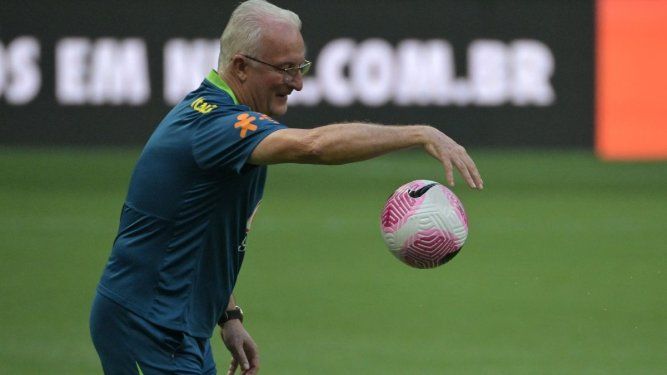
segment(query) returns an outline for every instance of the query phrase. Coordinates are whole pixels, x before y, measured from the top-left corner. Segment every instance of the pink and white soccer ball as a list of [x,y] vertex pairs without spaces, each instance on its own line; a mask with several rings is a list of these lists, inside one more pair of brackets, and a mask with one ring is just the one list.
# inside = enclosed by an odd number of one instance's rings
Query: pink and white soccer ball
[[416,180],[401,186],[390,196],[385,205],[381,215],[381,227],[383,238],[391,253],[404,263],[417,268],[433,268],[441,265],[452,259],[461,249],[465,242],[468,235],[468,220],[463,205],[456,195],[446,187],[436,182],[427,180]]

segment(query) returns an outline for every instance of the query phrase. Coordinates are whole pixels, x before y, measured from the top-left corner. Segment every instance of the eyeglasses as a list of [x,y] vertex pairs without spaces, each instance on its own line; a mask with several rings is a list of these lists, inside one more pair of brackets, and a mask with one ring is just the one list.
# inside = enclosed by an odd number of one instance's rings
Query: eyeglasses
[[269,66],[286,74],[290,77],[295,77],[300,72],[302,76],[307,74],[310,69],[312,64],[310,61],[306,60],[300,65],[284,68],[265,62],[253,57],[241,53],[241,56],[268,66]]

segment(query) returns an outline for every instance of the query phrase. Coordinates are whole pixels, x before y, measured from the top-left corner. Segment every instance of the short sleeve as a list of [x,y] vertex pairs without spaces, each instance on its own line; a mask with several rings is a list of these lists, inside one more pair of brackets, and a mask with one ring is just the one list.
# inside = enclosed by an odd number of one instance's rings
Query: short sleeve
[[230,115],[210,117],[200,122],[193,135],[193,156],[198,165],[204,169],[219,169],[228,170],[240,173],[255,148],[263,139],[274,131],[286,128],[286,126],[277,122],[268,116],[260,113],[248,111],[249,112],[236,112]]

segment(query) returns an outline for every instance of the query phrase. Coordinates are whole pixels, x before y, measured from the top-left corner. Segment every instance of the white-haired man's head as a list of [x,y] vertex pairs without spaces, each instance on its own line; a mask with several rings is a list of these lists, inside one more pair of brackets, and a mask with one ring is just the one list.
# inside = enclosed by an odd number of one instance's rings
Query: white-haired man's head
[[239,103],[249,106],[252,110],[272,116],[279,116],[286,113],[288,97],[294,90],[299,91],[303,88],[303,75],[310,64],[305,58],[305,44],[300,31],[301,22],[295,13],[282,9],[262,0],[249,0],[239,5],[232,14],[230,20],[221,37],[221,51],[219,60],[218,73],[233,91]]
[[263,0],[249,0],[242,3],[233,11],[227,25],[224,30],[220,39],[220,52],[218,62],[218,71],[221,72],[226,68],[235,54],[240,53],[256,56],[260,54],[261,42],[262,35],[267,31],[267,26],[273,23],[281,23],[294,26],[297,30],[301,30],[301,21],[296,13],[283,9]]

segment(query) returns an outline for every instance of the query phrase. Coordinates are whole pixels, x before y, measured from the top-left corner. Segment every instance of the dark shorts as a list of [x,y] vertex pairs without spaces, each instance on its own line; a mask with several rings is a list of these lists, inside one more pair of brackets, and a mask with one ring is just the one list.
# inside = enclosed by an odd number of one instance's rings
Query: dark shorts
[[90,319],[90,328],[92,340],[99,356],[105,374],[111,375],[140,374],[144,375],[161,374],[195,374],[200,375],[217,374],[209,340],[193,337],[181,332],[172,330],[153,324],[124,308],[110,299],[97,293],[92,308]]

